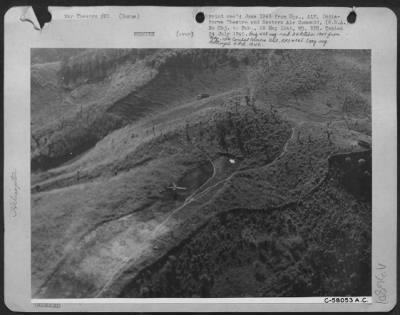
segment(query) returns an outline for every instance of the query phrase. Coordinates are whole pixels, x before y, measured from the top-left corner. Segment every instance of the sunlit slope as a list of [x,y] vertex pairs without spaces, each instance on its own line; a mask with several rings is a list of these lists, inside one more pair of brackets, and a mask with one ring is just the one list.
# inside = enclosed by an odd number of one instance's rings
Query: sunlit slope
[[[339,51],[312,55],[304,51],[283,51],[149,50],[144,54],[130,51],[85,50],[73,55],[66,71],[66,60],[32,65],[32,82],[32,255],[33,291],[35,297],[69,297],[118,296],[132,278],[142,269],[163,256],[213,216],[234,209],[267,209],[296,201],[310,194],[327,179],[329,159],[334,155],[365,151],[371,142],[370,101],[370,72],[368,51],[354,54]],[[82,69],[76,77],[65,82],[62,76],[85,62],[107,66],[87,76]],[[187,189],[177,194],[166,188],[174,183]]]
[[[62,62],[32,65],[32,166],[33,170],[53,168],[88,149],[110,132],[139,119],[169,107],[195,100],[198,94],[215,94],[234,89],[245,85],[247,65],[235,57],[231,57],[235,64],[222,62],[225,58],[213,59],[213,64],[201,63],[208,58],[189,50],[175,51],[163,51],[151,50],[144,56],[138,56],[137,51],[129,51],[123,54],[105,50],[89,50],[73,57],[70,66],[77,74],[65,82],[65,66]],[[91,66],[92,60],[98,60],[99,65]],[[179,63],[173,61],[179,57]],[[105,64],[104,68],[99,66]]]
[[[34,290],[41,296],[59,296],[67,286],[72,294],[97,293],[121,267],[125,259],[129,261],[134,253],[140,258],[156,239],[171,229],[176,215],[187,210],[180,206],[186,201],[191,202],[218,191],[217,186],[232,177],[235,171],[242,171],[269,163],[280,154],[285,143],[290,136],[290,125],[258,108],[250,108],[243,103],[244,98],[237,92],[195,102],[190,105],[190,112],[184,105],[178,115],[166,112],[164,116],[170,118],[153,130],[152,125],[142,125],[143,135],[132,136],[135,127],[126,127],[110,135],[89,152],[81,160],[88,159],[96,152],[101,155],[101,146],[115,145],[114,155],[106,160],[105,156],[100,164],[90,163],[76,171],[71,171],[62,176],[48,178],[33,187],[33,202],[34,214],[32,218]],[[177,195],[165,188],[175,182],[187,190]],[[85,285],[79,282],[80,277],[88,280]],[[82,291],[74,290],[78,282]],[[86,264],[93,266],[91,270],[84,268]],[[229,163],[229,157],[234,160],[235,164]],[[93,164],[97,165],[93,170],[89,167]],[[236,107],[233,100],[239,102]],[[127,136],[121,136],[122,130]],[[89,264],[93,259],[97,263]],[[122,147],[131,149],[123,151]],[[62,275],[67,274],[68,280]]]

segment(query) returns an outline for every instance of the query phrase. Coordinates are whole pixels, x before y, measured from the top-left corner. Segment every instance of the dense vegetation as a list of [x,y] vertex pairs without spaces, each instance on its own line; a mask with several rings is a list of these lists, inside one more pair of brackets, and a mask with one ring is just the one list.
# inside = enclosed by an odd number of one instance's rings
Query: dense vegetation
[[[329,175],[320,187],[301,202],[281,208],[260,210],[238,209],[217,216],[185,243],[174,249],[158,262],[143,270],[122,292],[121,297],[211,297],[267,296],[316,296],[369,295],[371,291],[370,279],[371,269],[371,196],[360,195],[346,184],[346,179],[354,172],[371,172],[370,153],[361,153],[350,156],[337,156],[331,159],[331,165]],[[365,178],[357,178],[354,187],[364,184]],[[347,165],[355,159],[354,166]]]
[[234,157],[240,160],[245,160],[242,165],[248,164],[257,165],[263,165],[271,161],[281,152],[283,145],[290,136],[290,127],[288,123],[282,120],[280,116],[275,112],[271,112],[265,108],[257,108],[248,95],[244,95],[244,97],[235,98],[226,104],[222,104],[221,108],[213,113],[210,121],[203,121],[199,120],[192,123],[186,121],[185,130],[185,136],[188,141],[201,146],[206,150],[210,150],[214,145],[216,149],[211,153]]
[[[35,297],[90,297],[100,295],[106,297],[234,297],[247,296],[370,295],[371,251],[371,167],[370,52],[333,50],[196,50],[190,49],[142,50],[85,49],[73,50],[32,51],[32,156],[32,292]],[[170,189],[176,183],[181,190]]]
[[[222,69],[229,69],[228,73],[234,74],[232,85],[241,83],[240,73],[247,78],[249,89],[249,101],[256,99],[260,100],[273,111],[283,105],[288,106],[296,105],[300,110],[311,110],[314,102],[320,108],[326,108],[325,112],[330,113],[326,119],[332,119],[340,113],[345,122],[353,128],[364,128],[351,119],[368,116],[368,93],[370,85],[368,70],[351,64],[351,73],[336,64],[329,53],[323,51],[239,50],[193,50],[189,49],[173,50],[142,49],[138,50],[126,49],[91,49],[85,50],[53,53],[50,59],[55,60],[54,65],[32,67],[33,107],[43,107],[45,101],[54,113],[54,121],[33,110],[33,122],[37,114],[43,124],[34,127],[32,134],[31,148],[32,154],[32,170],[48,169],[59,165],[88,149],[111,132],[163,107],[169,99],[162,96],[168,90],[178,90],[176,97],[179,104],[180,84],[189,84],[181,96],[182,101],[187,99],[187,90],[191,89],[192,98],[199,92],[193,88],[199,84],[204,88],[204,80],[208,81],[207,90],[212,88],[211,80],[220,75],[222,84],[227,73],[221,73]],[[132,90],[118,97],[117,87],[121,79]],[[346,52],[338,52],[335,58],[346,58]],[[42,52],[33,53],[33,61],[37,60]],[[361,60],[368,58],[368,52],[361,52]],[[127,84],[133,80],[138,80],[138,86]],[[151,101],[153,97],[161,99],[157,102]],[[53,74],[45,77],[46,70]],[[319,95],[317,100],[311,100],[315,95]],[[207,75],[200,80],[202,74]],[[95,92],[89,94],[88,89]],[[328,91],[342,91],[335,93]],[[43,93],[47,95],[38,97]]]

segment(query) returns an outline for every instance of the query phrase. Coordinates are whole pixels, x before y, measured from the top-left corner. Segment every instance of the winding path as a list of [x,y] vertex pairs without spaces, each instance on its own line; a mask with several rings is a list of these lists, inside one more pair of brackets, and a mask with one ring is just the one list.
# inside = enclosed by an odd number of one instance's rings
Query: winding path
[[[168,216],[154,228],[151,232],[150,237],[156,235],[160,229],[173,215],[177,213],[194,200],[194,196],[206,185],[215,177],[216,173],[216,169],[215,165],[208,155],[209,154],[205,153],[207,157],[213,168],[213,173],[208,179],[205,183],[204,183],[185,199],[182,205],[172,210]],[[104,285],[96,295],[96,298],[100,297],[103,292],[109,288],[110,284],[112,284],[115,279],[122,273],[125,268],[129,263],[136,255],[132,255],[131,257],[125,258],[116,271]],[[140,246],[135,252],[142,251],[146,247],[144,242],[144,245]]]
[[[165,219],[161,222],[150,232],[149,239],[152,239],[169,220],[173,216],[184,208],[193,201],[202,197],[219,185],[227,182],[236,175],[244,171],[248,171],[250,169],[243,169],[235,171],[226,178],[221,180],[202,191],[202,189],[208,185],[212,179],[214,179],[217,171],[215,165],[207,153],[203,151],[213,168],[213,173],[203,184],[194,191],[184,200],[183,204],[171,211]],[[91,229],[82,234],[82,236],[78,238],[78,240],[70,244],[69,248],[75,248],[80,246],[80,245],[87,235],[89,235],[106,224],[117,222],[133,215],[137,212],[137,208],[136,210],[108,220],[100,222]],[[136,254],[124,259],[116,269],[117,270],[97,293],[95,297],[100,297],[109,287],[113,282],[126,268],[136,255]],[[36,291],[36,294],[45,288],[57,272],[61,270],[63,265],[67,263],[69,257],[75,252],[71,250],[64,254],[46,280],[40,285]],[[271,165],[286,153],[289,142],[293,139],[295,132],[295,128],[292,126],[291,133],[291,137],[286,142],[281,153],[272,161],[267,164]],[[149,244],[144,242],[134,253],[140,252]]]
[[[219,181],[211,186],[206,188],[203,192],[201,189],[209,183],[211,179],[215,177],[215,167],[212,161],[210,160],[214,168],[213,175],[200,187],[187,198],[181,206],[173,210],[167,218],[159,224],[157,226],[152,232],[151,235],[154,235],[169,219],[172,216],[183,209],[187,205],[191,202],[196,198],[198,199],[202,197],[216,187],[222,183],[228,182],[231,178],[240,173],[252,169],[244,169],[235,171],[230,175],[224,179]],[[125,263],[121,264],[121,268],[110,278],[98,293],[95,297],[101,297],[102,294],[109,289],[113,282],[124,272],[134,257],[133,255],[130,259],[126,259]],[[285,154],[287,153],[290,142],[294,139],[296,133],[295,130],[306,122],[304,121],[298,123],[293,127],[291,129],[291,135],[284,145],[281,153],[273,160],[266,165],[272,165],[278,160]],[[316,184],[306,191],[302,191],[300,200],[294,201],[292,200],[279,205],[279,207],[289,206],[288,205],[296,203],[317,189],[327,178],[328,173],[325,173],[322,177]],[[140,250],[143,249],[144,246],[140,246]]]
[[[214,178],[216,174],[216,169],[214,164],[207,154],[208,161],[209,160],[213,167],[213,173],[211,177],[202,185],[197,189],[189,196],[185,200],[183,204],[177,208],[171,211],[167,218],[166,218],[153,229],[150,235],[154,236],[159,230],[172,216],[180,211],[187,205],[192,202],[196,198],[200,198],[210,191],[212,189],[222,183],[229,181],[232,177],[241,172],[250,170],[252,169],[240,170],[235,171],[226,178],[217,182],[203,191],[198,193],[208,182]],[[118,276],[122,274],[126,267],[129,263],[136,255],[132,255],[132,256],[124,260],[121,264],[117,271],[113,275],[105,284],[96,295],[95,298],[100,298],[102,294],[106,291]],[[294,126],[291,129],[291,136],[286,142],[281,153],[272,161],[267,165],[270,165],[283,156],[287,151],[288,146],[289,142],[293,139],[295,133]],[[144,244],[138,250],[140,251],[144,249]]]
[[[57,272],[61,270],[64,264],[67,263],[69,257],[74,254],[74,249],[80,246],[85,237],[91,234],[106,224],[120,221],[126,219],[131,216],[135,215],[139,210],[135,208],[135,210],[113,218],[101,221],[92,228],[83,233],[76,241],[69,242],[66,247],[71,249],[65,253],[56,264],[53,270],[46,279],[35,291],[35,295],[45,288]],[[187,197],[184,201],[182,205],[175,209],[160,223],[151,231],[151,236],[157,233],[160,228],[176,213],[182,209],[188,204],[194,200],[193,197],[216,176],[216,168],[213,162],[207,153],[203,151],[213,168],[213,172],[211,176],[198,188]],[[141,208],[148,206],[147,204]],[[128,261],[131,259],[129,257]],[[121,268],[119,266],[118,270]],[[138,248],[141,250],[142,248]]]
[[152,232],[152,234],[154,234],[158,232],[159,228],[165,224],[169,219],[172,216],[194,200],[194,196],[205,186],[215,177],[216,173],[216,169],[215,165],[208,155],[207,153],[207,158],[211,164],[213,168],[213,173],[208,179],[205,183],[204,183],[191,194],[186,198],[181,206],[175,209],[159,224],[156,227]]

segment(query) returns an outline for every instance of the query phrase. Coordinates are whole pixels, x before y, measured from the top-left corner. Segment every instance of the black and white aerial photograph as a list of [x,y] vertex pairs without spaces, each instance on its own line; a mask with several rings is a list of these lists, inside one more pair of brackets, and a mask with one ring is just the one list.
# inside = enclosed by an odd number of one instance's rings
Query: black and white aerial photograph
[[67,298],[201,298],[371,296],[372,191],[371,50],[231,49],[110,49],[32,48],[31,53],[31,293],[34,299]]

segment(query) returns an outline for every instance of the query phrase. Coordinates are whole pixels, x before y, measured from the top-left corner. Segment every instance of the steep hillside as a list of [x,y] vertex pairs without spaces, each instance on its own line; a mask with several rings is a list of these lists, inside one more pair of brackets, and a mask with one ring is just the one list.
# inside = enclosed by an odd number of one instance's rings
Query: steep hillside
[[[147,226],[146,230],[150,231],[166,222],[170,214],[168,210],[179,206],[182,202],[196,198],[207,193],[206,189],[231,176],[235,170],[240,171],[268,163],[280,153],[285,142],[291,134],[289,126],[277,118],[271,118],[268,113],[260,110],[255,112],[244,105],[238,105],[237,112],[229,103],[215,107],[210,104],[203,108],[200,101],[198,111],[192,104],[192,111],[185,121],[173,126],[172,130],[153,136],[146,142],[131,147],[135,148],[115,161],[107,168],[103,165],[94,171],[82,171],[62,180],[57,177],[41,184],[40,191],[33,196],[33,206],[39,210],[33,218],[34,235],[33,248],[35,247],[34,264],[35,276],[41,278],[55,270],[59,276],[45,284],[45,294],[58,295],[69,282],[61,274],[67,274],[71,277],[70,268],[76,269],[77,264],[82,265],[88,257],[70,252],[69,247],[76,249],[82,246],[82,251],[92,251],[92,241],[87,244],[81,242],[87,235],[87,229],[97,231],[97,227],[109,222],[108,229],[117,229],[102,241],[98,237],[94,240],[102,253],[115,239],[126,225],[120,225],[119,218],[124,218],[134,226],[139,224]],[[107,268],[110,272],[119,268],[118,259],[135,250],[136,243],[123,245],[116,256],[109,257]],[[174,194],[164,188],[174,182],[187,188],[186,192]],[[146,237],[140,237],[141,247],[150,245],[156,236],[151,235]],[[272,136],[275,142],[266,149],[264,142]],[[227,155],[237,161],[237,165],[229,164]],[[71,290],[71,294],[83,294],[88,291]],[[66,242],[71,245],[58,249],[59,245]],[[79,212],[82,220],[73,221]],[[74,195],[75,205],[71,205],[71,194]],[[257,130],[249,130],[252,125],[259,126]],[[77,274],[72,280],[77,280],[81,274]],[[113,266],[109,264],[111,259],[115,259]],[[98,277],[106,277],[99,271]],[[49,234],[57,237],[48,238]],[[39,257],[46,257],[45,262]],[[102,263],[98,267],[105,268]],[[86,287],[81,283],[82,290]],[[94,198],[97,193],[101,194]]]
[[[50,54],[51,63],[33,63],[32,69],[32,296],[52,298],[68,297],[233,296],[300,296],[303,291],[313,295],[357,294],[366,296],[370,289],[365,282],[370,254],[371,169],[370,68],[369,51],[189,50],[104,50],[89,49],[69,54]],[[349,277],[351,281],[333,289],[333,283]],[[340,237],[350,241],[359,251],[341,243]],[[337,262],[325,268],[324,264],[334,256]],[[328,252],[341,246],[336,253]],[[358,221],[356,229],[349,228]]]
[[285,115],[296,120],[302,119],[315,121],[345,119],[349,120],[366,117],[370,112],[370,88],[371,84],[369,55],[369,51],[360,51],[356,57],[347,51],[309,51],[289,50],[285,51],[274,51],[266,58],[260,60],[256,69],[252,72],[250,79],[254,96],[277,108],[284,107]]
[[[335,156],[330,159],[329,174],[319,187],[300,202],[268,210],[250,209],[235,209],[212,218],[189,239],[173,249],[155,263],[144,269],[129,283],[122,290],[121,297],[250,297],[301,296],[369,295],[371,288],[370,278],[371,272],[370,250],[371,234],[371,194],[362,195],[357,189],[367,183],[363,174],[364,170],[371,170],[371,156],[370,151],[356,154]],[[356,161],[364,157],[368,163],[360,168]],[[349,186],[349,177],[353,178],[353,186]],[[352,176],[354,172],[360,172],[360,176]]]
[[[112,131],[164,108],[195,100],[196,96],[201,93],[215,94],[243,86],[246,82],[245,69],[246,65],[235,59],[235,66],[219,63],[225,58],[226,52],[218,59],[207,58],[190,50],[174,51],[164,51],[150,50],[146,53],[139,50],[98,50],[87,50],[70,58],[66,61],[49,64],[32,65],[32,166],[34,170],[52,168],[61,164],[86,150]],[[202,59],[213,63],[201,64]],[[174,60],[179,58],[179,64]]]

